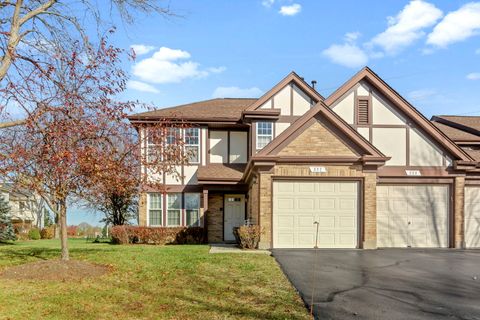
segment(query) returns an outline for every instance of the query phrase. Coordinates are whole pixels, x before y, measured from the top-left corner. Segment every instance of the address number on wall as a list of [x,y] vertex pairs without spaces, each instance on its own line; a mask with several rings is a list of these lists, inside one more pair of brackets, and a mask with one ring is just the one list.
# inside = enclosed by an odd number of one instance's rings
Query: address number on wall
[[310,171],[313,173],[326,173],[327,171],[325,167],[310,167]]
[[406,170],[406,175],[409,176],[421,176],[421,172],[418,170]]

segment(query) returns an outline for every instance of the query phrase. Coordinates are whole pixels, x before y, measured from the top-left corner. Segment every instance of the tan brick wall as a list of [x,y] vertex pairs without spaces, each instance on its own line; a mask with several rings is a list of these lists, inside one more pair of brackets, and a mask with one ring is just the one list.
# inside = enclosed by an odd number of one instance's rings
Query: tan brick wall
[[454,196],[454,244],[455,248],[461,248],[465,247],[464,230],[464,211],[465,189],[465,177],[455,177],[454,188],[454,192],[453,190]]
[[313,124],[296,138],[292,142],[279,152],[279,155],[294,156],[319,156],[319,152],[321,149],[321,156],[352,156],[357,155],[323,125],[318,121]]
[[147,216],[147,195],[146,193],[142,193],[140,194],[138,210],[139,218],[139,225],[142,226],[147,226],[147,220],[146,222]]
[[360,244],[365,248],[376,248],[376,173],[363,173],[361,166],[324,165],[327,172],[323,173],[312,173],[308,165],[278,165],[274,167],[273,172],[265,172],[260,174],[260,188],[259,192],[260,216],[260,224],[264,230],[261,239],[260,248],[271,248],[272,233],[271,231],[272,225],[272,176],[315,177],[341,177],[364,178],[364,228],[364,241]]
[[251,185],[248,194],[247,211],[248,217],[251,221],[252,224],[258,224],[259,218],[258,214],[259,212],[259,184],[258,179],[256,182]]
[[206,212],[207,221],[208,225],[208,242],[223,242],[223,209],[224,205],[223,200],[223,194],[208,194],[208,209]]

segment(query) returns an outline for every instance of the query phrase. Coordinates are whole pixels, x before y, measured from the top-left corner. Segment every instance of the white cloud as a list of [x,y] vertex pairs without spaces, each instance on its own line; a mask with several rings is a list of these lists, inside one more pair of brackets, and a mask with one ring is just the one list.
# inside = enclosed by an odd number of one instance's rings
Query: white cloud
[[149,84],[139,81],[133,80],[129,80],[127,83],[127,88],[143,92],[154,93],[159,93],[159,90],[157,89],[153,86]]
[[262,3],[263,6],[269,8],[274,4],[275,0],[263,0]]
[[294,4],[286,6],[281,6],[280,10],[279,11],[280,14],[286,16],[293,16],[297,14],[301,11],[302,8],[300,4],[294,3]]
[[374,37],[369,44],[371,46],[378,45],[385,51],[390,54],[394,54],[400,50],[408,46],[425,35],[424,29],[434,25],[443,15],[442,11],[430,3],[419,0],[412,0],[394,17],[387,17],[389,27],[383,32]]
[[146,58],[134,64],[132,70],[134,75],[146,82],[158,84],[171,83],[178,83],[186,79],[193,78],[198,78],[207,76],[212,73],[218,73],[224,71],[226,67],[220,67],[204,69],[201,69],[199,63],[189,60],[191,56],[189,52],[181,50],[162,47],[149,58]]
[[134,51],[137,56],[149,53],[150,52],[156,48],[153,46],[146,45],[142,44],[134,44],[130,46]]
[[232,87],[217,87],[214,91],[212,95],[213,98],[222,98],[229,97],[242,98],[246,98],[259,97],[263,93],[260,89],[256,87],[246,88],[241,88],[234,86],[230,86]]
[[408,93],[408,96],[411,101],[419,101],[428,99],[435,95],[436,95],[436,91],[432,89],[418,89],[420,90],[415,90]]
[[464,5],[455,11],[448,13],[442,21],[436,25],[432,32],[428,35],[427,44],[428,44],[438,47],[445,47],[453,43],[462,41],[480,33],[480,2],[472,2]]
[[480,73],[470,73],[465,77],[469,80],[480,80]]
[[348,43],[349,36],[346,36],[347,43],[341,44],[332,44],[329,48],[325,49],[322,53],[327,57],[334,63],[344,66],[352,68],[357,68],[366,65],[368,61],[368,57],[366,53],[362,49],[352,42]]
[[361,35],[361,33],[359,32],[347,32],[344,37],[346,42],[350,42],[348,43],[355,42]]

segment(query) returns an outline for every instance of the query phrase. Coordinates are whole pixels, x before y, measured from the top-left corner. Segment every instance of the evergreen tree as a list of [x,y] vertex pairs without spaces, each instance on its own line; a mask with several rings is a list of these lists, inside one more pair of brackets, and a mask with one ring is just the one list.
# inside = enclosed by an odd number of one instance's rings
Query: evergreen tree
[[3,197],[0,196],[0,242],[5,241],[11,240],[15,240],[16,238],[11,220],[10,213],[10,207]]
[[45,208],[44,209],[44,226],[45,228],[50,226],[54,224],[54,222],[51,216],[49,211]]

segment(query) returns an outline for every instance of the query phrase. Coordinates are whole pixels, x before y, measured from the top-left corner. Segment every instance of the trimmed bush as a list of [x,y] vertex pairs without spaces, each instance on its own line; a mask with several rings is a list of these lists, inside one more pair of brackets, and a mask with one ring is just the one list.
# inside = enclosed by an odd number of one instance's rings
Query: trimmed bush
[[122,226],[115,226],[111,228],[110,233],[113,243],[120,244],[153,244],[157,245],[174,244],[199,244],[205,242],[205,236],[204,229],[200,227],[151,227],[129,226],[124,225]]
[[254,249],[258,248],[258,244],[260,240],[261,231],[261,227],[257,225],[251,225],[247,226],[241,226],[234,229],[234,234],[238,244],[240,248],[245,249]]
[[31,240],[40,240],[41,238],[40,232],[38,228],[33,228],[29,230],[28,234],[28,238]]
[[43,228],[40,232],[41,239],[52,239],[54,238],[55,230],[53,225],[48,227]]

